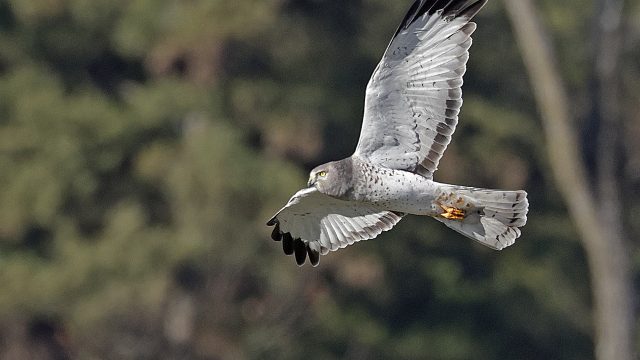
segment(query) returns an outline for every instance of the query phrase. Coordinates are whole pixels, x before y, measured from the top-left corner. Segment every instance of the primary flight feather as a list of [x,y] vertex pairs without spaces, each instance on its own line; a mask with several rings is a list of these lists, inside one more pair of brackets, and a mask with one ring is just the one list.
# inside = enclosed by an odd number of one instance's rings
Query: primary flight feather
[[354,154],[348,158],[318,166],[311,171],[308,186],[295,194],[289,201],[266,225],[273,226],[272,239],[282,242],[285,254],[294,255],[298,265],[303,265],[308,257],[313,266],[318,265],[320,256],[360,241],[374,238],[399,222],[405,214],[430,216],[456,231],[494,249],[500,250],[514,243],[527,219],[528,205],[526,192],[482,189],[433,182],[433,175],[456,127],[462,102],[462,84],[476,23],[470,22],[488,0],[418,0],[413,4],[394,35],[367,86],[363,122],[360,137]]

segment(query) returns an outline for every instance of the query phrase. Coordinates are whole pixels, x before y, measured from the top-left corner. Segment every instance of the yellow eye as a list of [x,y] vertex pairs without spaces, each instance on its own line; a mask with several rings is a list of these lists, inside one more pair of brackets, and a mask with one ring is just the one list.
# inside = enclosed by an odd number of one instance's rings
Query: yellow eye
[[327,173],[326,171],[320,171],[318,174],[318,176],[323,177],[324,177],[328,174]]

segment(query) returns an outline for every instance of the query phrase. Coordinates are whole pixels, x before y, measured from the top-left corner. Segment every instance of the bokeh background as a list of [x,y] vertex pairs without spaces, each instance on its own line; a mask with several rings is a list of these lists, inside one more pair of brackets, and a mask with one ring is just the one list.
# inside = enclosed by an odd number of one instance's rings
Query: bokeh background
[[[306,182],[307,173],[314,165],[351,155],[359,135],[365,86],[389,39],[412,1],[360,0],[0,0],[0,359],[17,359],[589,359],[595,357],[601,323],[596,320],[597,296],[591,283],[597,277],[578,226],[553,173],[542,114],[520,49],[530,46],[515,35],[502,1],[493,0],[480,12],[464,86],[465,100],[457,133],[441,163],[435,180],[471,186],[528,190],[531,207],[528,222],[517,244],[499,253],[489,250],[427,218],[407,217],[391,233],[323,257],[319,268],[297,267],[270,238],[265,222]],[[601,159],[597,140],[604,129],[612,129],[613,161],[607,161],[618,192],[619,226],[629,276],[622,283],[637,289],[640,260],[637,238],[640,226],[640,0],[626,0],[615,36],[618,41],[615,77],[617,119],[611,127],[593,115],[598,92],[597,58],[611,41],[598,41],[601,8],[610,0],[535,1],[569,99],[566,104],[590,185],[596,194]],[[637,299],[631,296],[630,324],[635,328]],[[632,347],[638,349],[639,338],[631,331]]]

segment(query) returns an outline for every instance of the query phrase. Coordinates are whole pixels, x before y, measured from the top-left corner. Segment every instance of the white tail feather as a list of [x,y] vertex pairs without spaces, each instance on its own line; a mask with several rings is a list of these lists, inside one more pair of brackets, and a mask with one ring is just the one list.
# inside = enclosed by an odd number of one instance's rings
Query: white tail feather
[[493,249],[500,250],[513,244],[521,234],[519,227],[525,226],[527,220],[528,204],[526,191],[506,191],[464,187],[443,184],[442,191],[446,194],[450,194],[449,198],[464,199],[465,218],[461,220],[448,219],[441,217],[436,217],[436,219],[452,229]]

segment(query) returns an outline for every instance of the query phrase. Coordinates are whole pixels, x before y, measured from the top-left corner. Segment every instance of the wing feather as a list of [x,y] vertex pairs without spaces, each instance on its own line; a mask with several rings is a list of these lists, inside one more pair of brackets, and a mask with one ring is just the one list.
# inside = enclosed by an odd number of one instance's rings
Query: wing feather
[[462,102],[462,84],[472,42],[471,36],[477,27],[471,20],[487,0],[419,0],[414,3],[397,30],[368,84],[365,101],[365,111],[360,138],[354,155],[383,166],[415,172],[431,179],[456,127]]
[[[371,204],[350,202],[333,198],[319,192],[314,188],[308,188],[299,191],[290,199],[286,206],[277,213],[266,225],[274,226],[272,239],[283,239],[283,247],[287,255],[295,255],[298,265],[304,264],[303,254],[308,254],[313,267],[318,264],[320,255],[346,247],[356,242],[374,238],[382,232],[390,229],[401,220],[402,215],[381,208]],[[305,245],[304,253],[300,247],[300,241]]]

